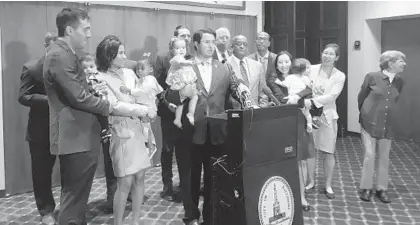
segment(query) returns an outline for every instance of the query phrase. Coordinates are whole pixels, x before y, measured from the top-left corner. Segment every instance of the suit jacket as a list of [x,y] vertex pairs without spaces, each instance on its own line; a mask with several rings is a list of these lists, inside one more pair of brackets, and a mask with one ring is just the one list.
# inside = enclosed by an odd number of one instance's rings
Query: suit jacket
[[[169,51],[164,54],[158,54],[156,58],[154,73],[154,75],[160,86],[165,90],[167,90],[169,86],[166,82],[168,71],[170,67],[170,65],[169,61],[171,60],[172,56]],[[175,114],[169,110],[168,105],[168,101],[167,103],[161,94],[162,97],[159,97],[158,111],[158,115],[164,120],[174,120],[175,116]]]
[[89,92],[89,87],[82,69],[78,62],[78,58],[69,47],[67,43],[62,40],[56,40],[51,46],[45,58],[43,69],[44,82],[50,108],[50,139],[51,153],[55,155],[63,155],[81,152],[92,151],[99,151],[101,147],[100,140],[101,126],[95,114],[109,115],[110,111],[110,102],[95,96]]
[[[246,57],[242,60],[244,60],[247,66],[248,77],[249,85],[247,85],[250,91],[251,96],[251,100],[254,105],[259,105],[259,101],[261,97],[266,96],[262,91],[262,89],[267,87],[264,70],[263,65],[259,62]],[[231,65],[234,72],[238,79],[244,80],[241,73],[240,68],[234,56],[228,58],[227,62]],[[238,107],[234,102],[234,108]]]
[[[277,54],[270,52],[269,53],[267,67],[267,71],[266,69],[265,73],[266,81],[272,73],[275,72],[275,60],[277,56]],[[247,57],[254,59],[255,61],[259,61],[258,58],[258,53],[256,52],[252,54]]]
[[[346,77],[344,73],[339,70],[334,68],[329,79],[325,80],[323,84],[324,88],[323,87],[324,91],[322,95],[316,95],[314,94],[312,99],[316,107],[319,108],[323,107],[323,113],[326,117],[327,121],[330,122],[334,119],[338,119],[339,117],[336,107],[336,100],[342,91],[344,86]],[[308,77],[313,81],[315,81],[319,75],[321,64],[311,65],[311,71]],[[318,89],[318,82],[314,82],[312,90]]]
[[20,86],[18,102],[25,106],[30,107],[26,136],[26,140],[30,142],[45,143],[49,144],[49,107],[43,80],[43,65],[45,56],[40,59],[31,61],[25,64],[22,71],[21,78],[21,86]]
[[[188,120],[185,119],[185,115],[188,110],[188,101],[184,101],[183,124],[183,129],[184,137],[181,141],[191,141],[195,144],[205,144],[209,135],[211,145],[224,144],[226,137],[226,124],[220,124],[207,119],[207,116],[211,116],[223,113],[225,110],[225,103],[231,94],[237,101],[239,99],[237,93],[238,81],[236,77],[230,74],[230,72],[227,67],[217,60],[212,60],[212,78],[209,92],[206,90],[197,65],[193,65],[193,68],[197,75],[197,84],[198,100],[194,116],[194,129],[188,129]],[[175,91],[168,89],[166,96],[167,100],[177,105],[181,104],[180,99],[179,91]],[[191,130],[190,134],[187,130]],[[189,138],[193,140],[185,140]]]

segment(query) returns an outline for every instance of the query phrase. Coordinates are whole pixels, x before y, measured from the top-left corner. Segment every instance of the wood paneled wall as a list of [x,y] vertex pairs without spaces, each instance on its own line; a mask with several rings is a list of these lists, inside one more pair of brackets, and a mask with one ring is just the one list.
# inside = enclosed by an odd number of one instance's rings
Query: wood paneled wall
[[[21,106],[17,101],[20,84],[20,76],[23,64],[33,59],[40,58],[44,53],[43,41],[46,31],[56,31],[55,21],[57,13],[64,7],[77,7],[87,9],[91,17],[92,35],[90,42],[86,47],[85,51],[91,53],[95,52],[97,44],[107,35],[113,34],[121,38],[126,48],[128,58],[135,60],[139,59],[145,52],[151,52],[154,58],[159,51],[168,51],[168,42],[173,33],[174,28],[178,25],[185,24],[193,32],[199,29],[208,27],[214,29],[224,26],[230,30],[232,35],[241,34],[247,36],[250,43],[250,52],[255,51],[255,42],[257,27],[256,17],[247,16],[215,14],[165,10],[156,11],[152,9],[124,7],[92,4],[88,8],[79,3],[69,2],[0,2],[0,26],[2,30],[2,51],[3,85],[4,133],[6,188],[6,193],[13,194],[32,190],[30,155],[25,136],[28,108]],[[57,170],[55,170],[54,182],[59,185],[59,178]],[[98,175],[102,174],[103,162],[98,168]],[[160,141],[160,128],[155,134]]]

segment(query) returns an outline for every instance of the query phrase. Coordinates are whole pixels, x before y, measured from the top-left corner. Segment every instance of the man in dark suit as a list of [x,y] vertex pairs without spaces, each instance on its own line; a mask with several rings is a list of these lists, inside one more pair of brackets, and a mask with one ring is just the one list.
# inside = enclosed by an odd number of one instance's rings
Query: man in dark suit
[[213,54],[213,59],[215,59],[223,63],[225,63],[230,56],[232,55],[232,51],[229,49],[231,34],[230,36],[230,32],[227,28],[223,27],[221,27],[216,30],[216,46],[215,50]]
[[198,92],[199,98],[194,116],[194,128],[188,121],[185,116],[188,110],[188,100],[183,102],[185,105],[182,120],[182,132],[178,141],[176,155],[178,163],[180,176],[181,194],[185,211],[184,222],[188,225],[198,225],[198,221],[200,216],[200,210],[198,209],[201,174],[201,170],[204,165],[204,197],[203,216],[204,224],[211,224],[212,214],[210,190],[212,180],[211,175],[211,164],[210,160],[212,156],[221,156],[226,138],[223,125],[212,123],[205,117],[223,113],[225,110],[225,102],[230,94],[237,100],[239,99],[237,90],[248,90],[243,84],[239,84],[235,76],[231,74],[228,68],[220,62],[212,58],[215,46],[215,33],[210,29],[203,29],[196,32],[193,36],[194,48],[198,51],[193,68],[197,75],[197,85],[189,85],[181,91],[173,91],[169,89],[166,94],[167,100],[177,105],[181,104],[185,96],[189,96],[193,92]]
[[[125,103],[109,101],[96,96],[90,92],[86,77],[76,55],[74,50],[81,50],[91,36],[89,18],[86,12],[79,9],[65,8],[57,15],[56,22],[59,39],[52,44],[47,53],[43,67],[43,77],[49,105],[50,123],[50,150],[53,155],[58,155],[60,160],[61,180],[61,192],[59,221],[60,225],[70,224],[75,225],[87,224],[85,217],[89,195],[91,189],[101,147],[101,127],[97,115],[133,116],[140,115],[139,111],[148,111],[148,108],[138,105],[130,111]],[[106,83],[98,83],[95,88],[100,91],[105,89]]]
[[[31,162],[33,186],[36,205],[39,212],[42,217],[42,224],[51,225],[55,224],[55,220],[52,214],[55,208],[55,203],[52,192],[52,183],[51,178],[56,157],[50,153],[49,130],[49,111],[48,102],[43,81],[43,69],[44,55],[41,59],[28,62],[23,67],[21,78],[21,86],[19,92],[18,102],[25,106],[30,107],[26,137],[26,142],[28,140],[31,157]],[[57,39],[57,35],[48,31],[45,37],[45,41],[44,45],[46,49]]]
[[251,58],[260,62],[264,65],[266,81],[270,74],[275,72],[275,60],[277,56],[277,55],[273,53],[268,50],[271,44],[271,38],[269,34],[265,32],[259,32],[257,35],[256,43],[257,51],[249,56]]
[[[176,107],[172,104],[168,105],[161,100],[158,106],[158,114],[161,118],[162,142],[161,164],[162,172],[163,191],[160,194],[161,197],[169,201],[173,201],[180,202],[179,197],[178,199],[176,194],[180,192],[174,188],[172,179],[173,177],[172,170],[173,154],[175,150],[176,141],[179,135],[180,129],[176,127],[173,123],[175,116],[174,112]],[[168,85],[166,83],[166,79],[170,66],[169,62],[173,56],[171,52],[167,51],[162,56],[161,54],[157,55],[154,75],[164,90],[168,89]],[[186,40],[189,44],[190,40],[190,32],[183,24],[176,27],[174,32],[174,36]]]

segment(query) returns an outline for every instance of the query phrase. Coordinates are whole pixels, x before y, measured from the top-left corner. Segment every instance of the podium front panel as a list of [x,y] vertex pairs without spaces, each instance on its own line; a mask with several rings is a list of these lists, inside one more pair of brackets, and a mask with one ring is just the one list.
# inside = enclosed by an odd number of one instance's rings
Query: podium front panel
[[229,150],[227,154],[232,162],[232,167],[236,169],[239,165],[245,168],[267,163],[282,161],[291,158],[296,157],[297,129],[297,120],[298,108],[293,105],[288,105],[284,106],[240,111],[232,111],[228,112],[228,140]]
[[243,171],[244,193],[247,225],[266,225],[270,224],[293,225],[303,225],[303,220],[299,181],[299,176],[297,162],[297,158],[292,158],[285,161],[262,165],[255,167],[247,168]]

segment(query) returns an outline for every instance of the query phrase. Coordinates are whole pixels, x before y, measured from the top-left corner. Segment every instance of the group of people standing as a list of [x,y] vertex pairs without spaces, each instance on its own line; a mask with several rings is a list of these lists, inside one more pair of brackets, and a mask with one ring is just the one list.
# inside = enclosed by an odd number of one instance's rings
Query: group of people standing
[[[180,24],[174,31],[174,37],[170,39],[168,52],[158,54],[154,66],[148,56],[133,64],[127,63],[124,46],[118,38],[112,35],[105,37],[97,47],[95,56],[78,56],[77,51],[81,50],[91,36],[89,18],[84,10],[64,8],[57,16],[58,39],[48,37],[46,54],[37,62],[24,66],[19,102],[31,108],[27,139],[30,143],[35,197],[44,224],[55,224],[52,214],[55,206],[51,191],[51,175],[56,156],[60,158],[61,182],[61,192],[59,224],[86,224],[85,215],[87,203],[98,161],[99,150],[103,148],[107,181],[107,199],[113,207],[115,224],[122,224],[126,202],[131,191],[133,206],[132,224],[139,224],[144,194],[145,171],[152,166],[150,159],[156,149],[153,132],[149,124],[157,115],[161,117],[162,143],[161,161],[163,189],[160,196],[169,201],[182,201],[185,210],[184,223],[188,225],[198,225],[201,215],[198,205],[200,193],[204,194],[203,225],[212,224],[211,189],[211,157],[220,157],[225,147],[226,137],[220,125],[212,123],[207,117],[221,113],[227,109],[240,107],[238,92],[249,92],[253,107],[269,107],[271,99],[267,95],[267,89],[283,104],[298,104],[302,110],[299,118],[307,121],[299,128],[298,146],[299,170],[303,210],[311,210],[304,194],[315,188],[315,149],[322,153],[325,178],[325,196],[331,199],[335,197],[332,187],[332,179],[335,162],[334,154],[336,147],[338,113],[335,102],[342,90],[345,82],[345,75],[334,66],[340,55],[338,44],[327,44],[321,54],[321,64],[311,65],[306,59],[295,59],[286,50],[276,54],[269,51],[271,36],[265,32],[258,32],[256,42],[257,52],[249,55],[247,38],[240,34],[231,39],[229,30],[223,27],[216,30],[202,29],[191,35],[187,27]],[[368,74],[359,96],[359,107],[361,111],[362,137],[366,151],[360,196],[364,200],[370,200],[375,144],[379,140],[379,148],[386,148],[388,152],[381,153],[379,168],[380,174],[377,196],[384,202],[390,201],[386,194],[388,156],[392,137],[391,128],[386,121],[389,110],[394,108],[402,87],[402,79],[396,74],[401,72],[405,64],[405,55],[393,52],[381,57],[381,72]],[[178,166],[180,184],[178,188],[173,185],[172,165],[174,152]],[[39,126],[50,132],[49,137],[37,138]],[[204,172],[204,189],[200,190],[202,169]],[[189,45],[194,47],[194,57]],[[373,103],[379,99],[381,104]],[[115,191],[115,179],[118,185]]]

